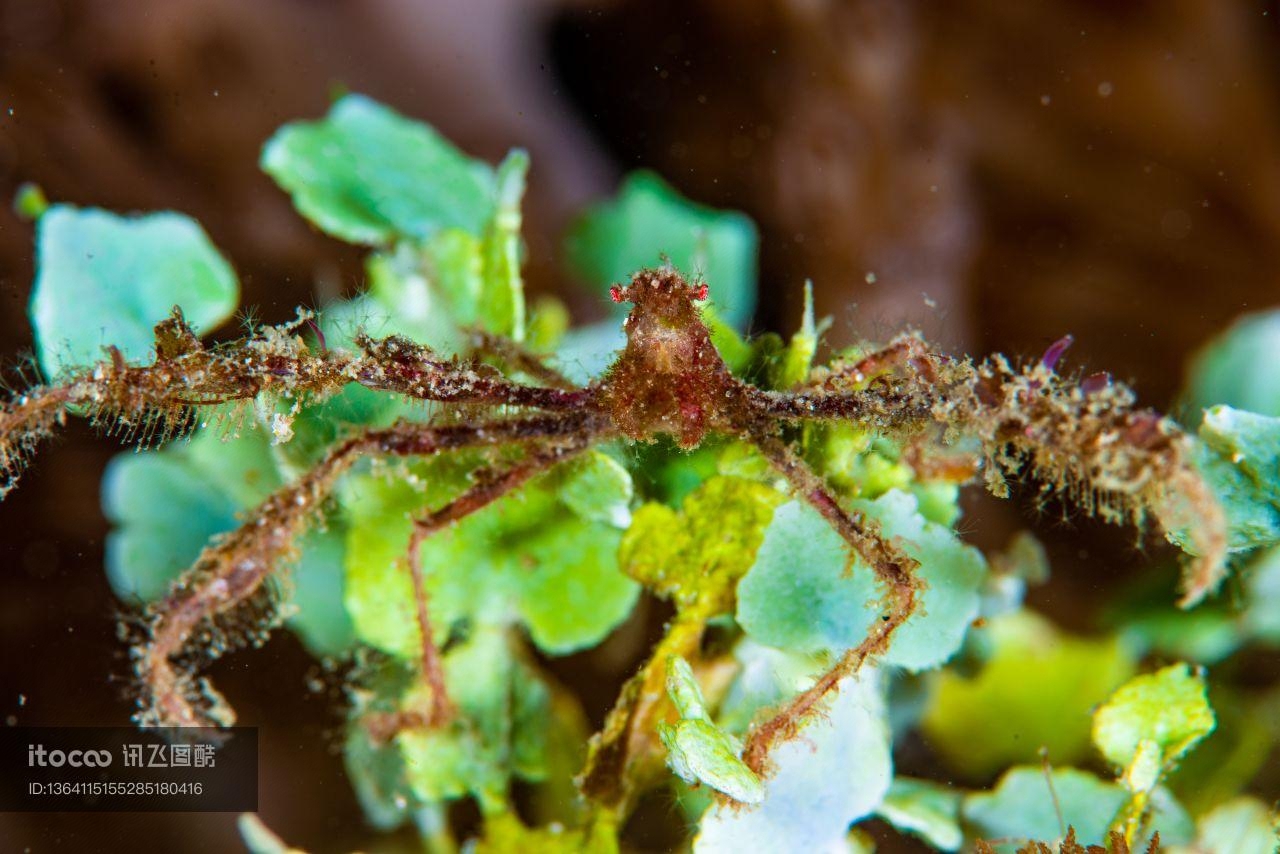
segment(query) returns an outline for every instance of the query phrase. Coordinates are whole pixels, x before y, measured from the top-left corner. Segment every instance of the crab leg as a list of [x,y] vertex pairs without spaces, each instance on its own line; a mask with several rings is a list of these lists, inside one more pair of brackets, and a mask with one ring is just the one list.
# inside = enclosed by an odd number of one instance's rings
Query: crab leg
[[[143,684],[141,723],[156,725],[188,726],[230,722],[234,715],[214,689],[178,667],[172,659],[185,651],[197,630],[209,621],[229,613],[258,594],[263,585],[292,554],[295,540],[341,476],[363,456],[427,456],[459,448],[568,437],[587,442],[605,429],[604,421],[586,412],[464,424],[434,426],[410,424],[362,433],[338,445],[326,458],[299,479],[271,496],[252,512],[241,527],[211,543],[165,599],[150,608],[150,637],[135,653],[137,672]],[[208,710],[197,709],[192,697],[203,696]]]
[[454,711],[447,695],[440,653],[435,643],[429,612],[429,594],[426,589],[421,557],[421,545],[426,538],[480,510],[528,482],[532,478],[586,450],[598,434],[571,436],[561,442],[546,442],[534,447],[524,459],[483,479],[448,504],[415,520],[407,552],[407,561],[415,591],[416,614],[422,645],[421,660],[423,677],[432,691],[432,709],[427,723],[431,725],[442,723],[450,718]]
[[914,611],[922,584],[914,573],[920,564],[882,536],[875,522],[841,507],[822,480],[780,439],[762,429],[754,429],[747,436],[787,480],[797,495],[819,512],[851,547],[872,569],[886,590],[886,612],[864,641],[848,651],[808,689],[797,696],[772,718],[751,730],[742,756],[746,764],[758,773],[765,773],[769,751],[774,744],[791,736],[803,718],[844,678],[856,672],[867,658],[883,653],[887,649],[893,633],[909,619]]

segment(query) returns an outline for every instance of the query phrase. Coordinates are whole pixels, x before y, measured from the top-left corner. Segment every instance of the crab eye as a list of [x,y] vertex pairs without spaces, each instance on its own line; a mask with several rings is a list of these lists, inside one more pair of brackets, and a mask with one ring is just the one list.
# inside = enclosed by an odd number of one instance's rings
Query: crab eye
[[708,285],[704,283],[697,288],[694,293],[694,299],[700,301],[706,300],[708,296]]
[[609,291],[611,299],[616,303],[621,303],[625,301],[625,296],[623,288],[617,285],[612,285]]

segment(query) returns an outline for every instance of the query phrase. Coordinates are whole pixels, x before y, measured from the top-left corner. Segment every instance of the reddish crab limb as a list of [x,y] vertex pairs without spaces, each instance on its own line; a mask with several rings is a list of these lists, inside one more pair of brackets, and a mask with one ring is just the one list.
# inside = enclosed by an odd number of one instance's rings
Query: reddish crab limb
[[[234,717],[219,695],[203,683],[197,683],[189,672],[176,668],[172,659],[186,648],[188,640],[202,624],[250,599],[292,550],[293,542],[308,515],[313,512],[339,475],[348,469],[366,448],[363,440],[353,438],[330,453],[325,460],[297,482],[277,492],[260,505],[245,525],[207,547],[191,570],[175,584],[172,593],[150,609],[153,615],[148,642],[136,652],[136,666],[145,694],[139,719],[144,725],[199,726],[230,724]],[[197,708],[192,699],[200,695],[205,708]]]
[[823,481],[781,439],[759,430],[752,430],[746,436],[764,455],[779,473],[784,476],[796,495],[816,509],[852,548],[876,573],[882,582],[888,585],[906,584],[911,587],[919,583],[911,579],[918,563],[884,538],[880,533],[878,523],[860,514],[852,514],[840,506]]
[[438,359],[430,349],[404,338],[393,337],[377,341],[365,339],[360,342],[366,351],[366,358],[353,362],[348,371],[360,384],[372,389],[392,392],[422,400],[451,403],[519,406],[557,411],[581,408],[590,396],[586,389],[551,388],[521,384],[508,380],[493,368],[479,364],[468,365]]
[[815,420],[851,420],[873,426],[888,429],[931,421],[933,416],[931,401],[918,394],[884,391],[880,389],[835,393],[817,391],[792,393],[761,390],[753,387],[743,387],[756,412],[764,416],[794,421]]
[[852,365],[816,371],[812,382],[793,392],[767,391],[746,386],[753,407],[762,415],[793,420],[827,419],[853,420],[865,425],[890,430],[938,420],[936,410],[941,388],[964,380],[970,372],[966,364],[943,358],[929,351],[924,341],[914,335],[902,335],[885,347],[864,356]]
[[877,523],[860,514],[852,514],[841,507],[824,483],[783,441],[765,432],[756,429],[747,436],[787,480],[797,495],[816,509],[875,573],[885,590],[886,612],[866,639],[848,652],[811,687],[796,697],[770,719],[752,729],[745,745],[743,759],[758,775],[766,772],[769,752],[776,743],[790,737],[803,719],[844,678],[856,672],[866,659],[886,651],[894,632],[912,616],[923,584],[914,574],[920,565],[881,534]]
[[4,497],[16,484],[20,472],[40,441],[65,421],[69,391],[61,387],[37,387],[15,397],[0,408],[0,498]]
[[928,347],[923,339],[914,334],[905,334],[897,337],[889,344],[862,357],[850,368],[838,373],[847,376],[858,384],[890,372],[905,369],[918,374],[924,374],[926,379],[932,379],[932,361],[938,358]]
[[417,621],[422,643],[421,663],[424,680],[431,689],[432,709],[426,721],[429,726],[441,725],[451,718],[455,711],[448,697],[440,654],[434,638],[429,612],[429,597],[423,576],[420,546],[426,538],[446,527],[480,510],[528,482],[532,478],[586,450],[593,440],[600,438],[599,433],[584,433],[534,446],[524,459],[484,479],[444,506],[415,521],[407,552],[407,560],[415,592]]
[[[562,437],[592,437],[606,426],[587,413],[440,426],[406,424],[384,430],[366,432],[342,443],[311,471],[265,500],[241,527],[210,544],[166,599],[151,608],[151,637],[137,652],[137,668],[145,694],[140,720],[145,724],[187,726],[229,722],[232,715],[215,691],[177,668],[173,659],[184,652],[197,629],[251,599],[291,554],[296,539],[309,517],[317,511],[339,477],[362,456],[428,455],[454,449]],[[203,697],[205,709],[197,708],[192,697]]]
[[1063,492],[1083,508],[1113,523],[1154,519],[1166,531],[1187,531],[1196,551],[1184,574],[1182,606],[1194,604],[1215,588],[1223,576],[1226,553],[1226,520],[1215,496],[1191,462],[1191,442],[1176,424],[1149,410],[1134,409],[1134,393],[1100,373],[1078,384],[1063,379],[1054,369],[1073,340],[1068,335],[1053,344],[1040,360],[1017,371],[999,356],[977,366],[929,353],[920,339],[907,335],[849,367],[816,373],[815,383],[795,393],[747,391],[752,403],[766,416],[796,420],[847,418],[888,432],[932,422],[952,435],[976,437],[985,452],[987,485],[998,495],[1005,494],[1004,476],[1030,473],[1049,491]]
[[[126,427],[131,437],[141,428],[146,439],[157,427],[165,440],[190,422],[190,411],[273,394],[320,399],[352,383],[421,400],[466,404],[507,405],[554,411],[581,409],[591,395],[584,389],[565,388],[563,381],[550,388],[513,382],[486,365],[439,359],[430,349],[401,338],[359,339],[360,354],[326,350],[314,354],[294,332],[309,319],[281,327],[268,327],[253,339],[210,349],[205,348],[176,309],[170,317],[156,326],[156,359],[148,365],[131,365],[113,348],[109,358],[87,368],[69,372],[56,383],[32,388],[0,404],[0,498],[11,487],[34,448],[72,413]],[[555,373],[543,368],[537,375],[554,379]]]
[[1187,530],[1197,551],[1184,572],[1182,606],[1193,605],[1220,584],[1226,568],[1226,518],[1216,497],[1192,462],[1193,442],[1176,423],[1150,410],[1134,408],[1134,393],[1121,383],[1092,383],[1086,387],[1067,381],[1040,362],[1016,372],[1000,356],[973,368],[973,379],[945,398],[946,421],[956,430],[978,438],[986,452],[988,487],[999,496],[1005,494],[1004,474],[1031,474],[1048,491],[1062,492],[1081,508],[1115,524],[1152,518],[1166,531]]

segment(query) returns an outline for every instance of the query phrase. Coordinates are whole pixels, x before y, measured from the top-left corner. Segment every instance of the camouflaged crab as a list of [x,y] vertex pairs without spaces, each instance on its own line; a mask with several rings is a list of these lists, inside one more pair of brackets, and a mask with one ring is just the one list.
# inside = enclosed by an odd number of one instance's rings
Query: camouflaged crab
[[[156,358],[149,364],[130,364],[119,354],[12,397],[0,412],[0,466],[9,488],[35,444],[72,414],[137,430],[186,423],[199,408],[275,395],[317,400],[353,384],[418,400],[473,406],[467,414],[355,432],[332,447],[317,465],[262,502],[235,531],[215,539],[165,598],[148,609],[146,638],[136,651],[143,723],[173,725],[227,724],[233,717],[218,693],[192,671],[190,655],[211,638],[211,627],[264,594],[264,584],[290,560],[298,539],[339,479],[361,458],[424,457],[463,448],[502,447],[519,453],[514,462],[479,473],[464,494],[415,521],[406,565],[413,576],[423,646],[420,665],[434,701],[424,720],[387,721],[392,728],[440,722],[452,713],[431,631],[429,606],[417,557],[423,539],[482,508],[537,476],[604,441],[651,442],[666,435],[683,449],[694,449],[710,434],[728,435],[754,445],[797,495],[821,514],[875,574],[882,590],[881,618],[872,631],[813,684],[749,733],[742,759],[756,772],[766,768],[771,747],[845,677],[890,646],[895,632],[919,611],[918,564],[864,515],[847,509],[793,448],[794,427],[811,421],[849,421],[902,442],[916,468],[945,467],[958,482],[982,475],[993,493],[1005,493],[1005,477],[1028,474],[1083,508],[1113,521],[1152,519],[1166,531],[1189,530],[1195,553],[1184,576],[1184,604],[1195,603],[1217,585],[1226,550],[1222,510],[1188,459],[1190,442],[1170,420],[1135,406],[1132,392],[1101,374],[1076,383],[1054,371],[1068,338],[1035,362],[1017,369],[1001,356],[977,363],[934,353],[918,336],[904,335],[870,354],[817,369],[789,390],[765,390],[741,381],[728,370],[699,311],[708,285],[689,282],[672,269],[648,269],[610,291],[614,300],[633,304],[625,323],[626,345],[598,380],[577,387],[513,341],[478,335],[476,351],[487,359],[445,359],[406,338],[358,338],[356,354],[308,345],[298,333],[306,322],[265,329],[248,340],[206,349],[177,312],[156,327]],[[607,804],[626,798],[626,772],[661,687],[647,684],[659,668],[647,668],[627,686],[593,747],[581,784],[587,794]],[[495,361],[534,380],[518,382],[490,364]],[[485,408],[505,414],[475,418]]]

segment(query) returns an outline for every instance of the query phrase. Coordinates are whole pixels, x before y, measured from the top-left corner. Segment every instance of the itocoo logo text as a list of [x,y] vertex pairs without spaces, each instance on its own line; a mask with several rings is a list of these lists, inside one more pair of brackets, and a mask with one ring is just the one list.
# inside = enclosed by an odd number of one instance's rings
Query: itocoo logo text
[[28,767],[105,767],[111,765],[112,757],[108,750],[78,750],[64,751],[55,749],[49,752],[43,744],[28,745]]

